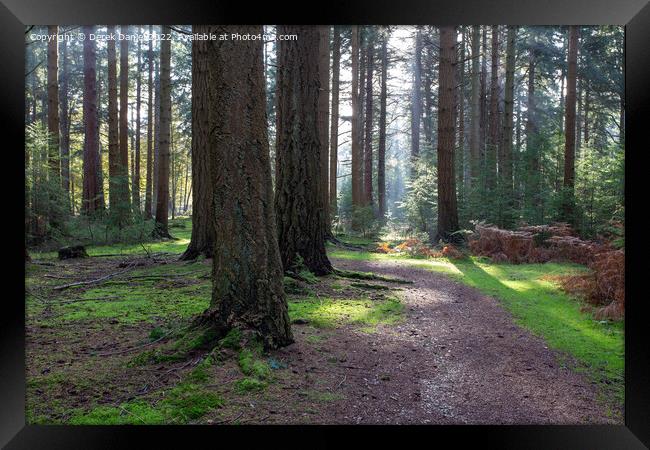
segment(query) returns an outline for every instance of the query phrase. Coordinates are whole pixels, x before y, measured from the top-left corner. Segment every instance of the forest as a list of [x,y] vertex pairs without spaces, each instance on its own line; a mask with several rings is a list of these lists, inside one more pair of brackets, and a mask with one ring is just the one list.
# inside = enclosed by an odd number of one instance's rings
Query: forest
[[625,307],[625,163],[624,29],[617,26],[395,26],[51,25],[25,28],[25,285],[27,353],[27,419],[29,423],[100,424],[410,423],[427,424],[620,424],[623,419],[623,335]]

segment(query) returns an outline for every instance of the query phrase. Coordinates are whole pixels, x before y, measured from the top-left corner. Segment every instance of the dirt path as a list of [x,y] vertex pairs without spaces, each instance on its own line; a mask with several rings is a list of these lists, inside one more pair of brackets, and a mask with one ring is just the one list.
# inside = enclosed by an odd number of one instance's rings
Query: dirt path
[[[305,373],[301,385],[310,384],[310,371],[340,400],[319,405],[318,412],[307,420],[313,423],[454,424],[567,424],[614,423],[596,399],[596,388],[582,376],[559,365],[554,351],[548,349],[542,340],[514,324],[510,315],[492,298],[439,274],[406,266],[396,261],[353,261],[333,260],[336,266],[343,269],[367,271],[414,280],[414,285],[405,285],[402,297],[405,304],[405,321],[396,326],[387,326],[372,334],[357,332],[348,327],[339,329],[316,352],[303,341],[299,326],[295,325],[296,344],[276,352],[288,361],[295,374]],[[286,410],[287,415],[272,415],[271,422],[282,423],[294,414]]]

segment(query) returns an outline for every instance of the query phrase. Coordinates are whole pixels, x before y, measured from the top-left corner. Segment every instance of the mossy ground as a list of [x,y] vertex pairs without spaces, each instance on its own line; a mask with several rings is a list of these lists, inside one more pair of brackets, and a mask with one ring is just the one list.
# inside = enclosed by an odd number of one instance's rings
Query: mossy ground
[[[340,402],[341,394],[319,384],[318,375],[294,373],[281,357],[264,354],[258,346],[246,341],[237,329],[217,343],[209,333],[183,334],[184,327],[210,304],[210,262],[179,262],[178,258],[189,242],[191,223],[183,219],[173,222],[184,226],[171,228],[176,240],[87,248],[91,257],[82,260],[58,262],[54,253],[32,253],[33,260],[53,265],[28,264],[26,268],[27,382],[27,419],[29,423],[125,424],[198,423],[246,423],[258,410],[248,405],[265,405],[271,411],[278,402],[289,402],[296,413],[294,422],[317,420],[318,405]],[[623,400],[623,323],[596,322],[590,313],[581,310],[582,303],[564,294],[548,277],[586,269],[572,264],[521,265],[493,264],[474,258],[459,261],[419,259],[360,251],[351,251],[329,246],[329,256],[340,259],[373,260],[397,259],[411,265],[447,275],[498,298],[518,323],[544,338],[549,345],[574,357],[588,376],[605,387],[603,396]],[[356,280],[333,275],[316,279],[304,273],[301,281],[285,278],[290,319],[304,323],[294,328],[300,342],[318,354],[336,331],[344,328],[366,334],[399,324],[403,319],[403,306],[400,300],[399,285],[372,280]],[[52,288],[72,282],[93,279],[125,269],[118,266],[125,261],[142,263],[104,282],[57,290]],[[369,239],[347,239],[351,243],[372,247]],[[290,389],[299,379],[308,389]],[[325,360],[337,357],[323,354]]]

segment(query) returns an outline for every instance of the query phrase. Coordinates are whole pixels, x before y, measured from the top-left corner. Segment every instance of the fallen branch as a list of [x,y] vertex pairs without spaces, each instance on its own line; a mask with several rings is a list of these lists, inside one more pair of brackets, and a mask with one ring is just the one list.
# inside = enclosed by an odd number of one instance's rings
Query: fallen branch
[[372,280],[382,281],[395,283],[402,284],[413,284],[413,281],[398,278],[390,277],[386,277],[372,273],[350,271],[338,269],[334,269],[335,274],[341,277],[353,279]]
[[127,269],[113,273],[97,279],[85,281],[76,282],[54,287],[51,289],[56,290],[61,290],[77,286],[93,284],[101,282],[109,279],[119,275],[128,271],[129,267]]

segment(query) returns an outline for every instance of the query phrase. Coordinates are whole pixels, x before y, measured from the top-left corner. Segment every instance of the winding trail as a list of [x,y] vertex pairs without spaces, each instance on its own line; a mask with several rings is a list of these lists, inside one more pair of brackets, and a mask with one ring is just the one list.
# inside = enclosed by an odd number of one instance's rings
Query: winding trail
[[[412,280],[415,284],[403,286],[402,297],[405,307],[405,321],[397,325],[380,327],[378,333],[366,334],[346,328],[338,329],[320,353],[341,355],[328,380],[334,392],[341,394],[341,400],[323,405],[316,419],[317,423],[418,424],[591,424],[616,423],[615,419],[608,417],[605,407],[596,401],[597,393],[596,386],[579,374],[559,364],[556,352],[547,348],[543,340],[515,324],[509,313],[500,306],[497,300],[447,277],[424,269],[413,268],[399,261],[353,261],[332,259],[335,266],[342,269],[373,272]],[[282,353],[309,351],[298,337],[297,342]],[[312,363],[317,354],[304,357]]]

